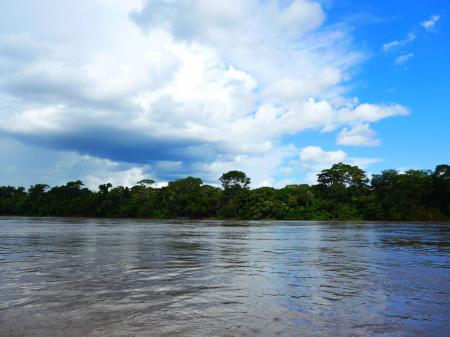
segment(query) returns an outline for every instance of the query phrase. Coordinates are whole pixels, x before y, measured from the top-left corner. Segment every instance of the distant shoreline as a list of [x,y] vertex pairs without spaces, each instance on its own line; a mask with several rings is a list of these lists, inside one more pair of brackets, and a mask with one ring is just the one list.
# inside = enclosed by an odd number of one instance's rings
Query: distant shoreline
[[338,163],[318,174],[316,184],[291,184],[278,188],[268,187],[250,188],[251,180],[243,171],[230,171],[223,174],[219,179],[221,187],[205,184],[202,179],[190,176],[168,182],[166,186],[158,186],[153,179],[143,179],[134,186],[114,186],[110,183],[100,184],[97,191],[86,188],[81,180],[70,181],[63,185],[51,187],[45,184],[32,185],[27,190],[23,187],[0,186],[0,215],[104,218],[161,219],[200,219],[320,221],[425,221],[450,221],[450,165],[440,164],[433,170],[409,170],[402,172],[394,170],[386,170],[369,178],[364,170],[348,164]]
[[439,221],[429,220],[424,220],[420,221],[414,220],[401,220],[397,221],[393,220],[315,220],[293,219],[230,219],[208,218],[201,218],[197,219],[193,218],[189,219],[163,218],[132,218],[92,217],[44,216],[5,215],[0,215],[0,220],[15,218],[22,219],[32,219],[71,220],[75,219],[84,220],[105,220],[109,221],[114,220],[133,220],[140,221],[163,222],[183,223],[186,222],[248,222],[292,222],[315,223],[346,224],[344,223],[359,224],[429,224],[450,225],[450,220],[443,220]]

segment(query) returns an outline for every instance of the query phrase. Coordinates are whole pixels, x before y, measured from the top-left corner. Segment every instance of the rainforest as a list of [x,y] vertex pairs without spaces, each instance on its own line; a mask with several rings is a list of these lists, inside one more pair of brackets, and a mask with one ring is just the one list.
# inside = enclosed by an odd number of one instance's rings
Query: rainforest
[[316,184],[292,184],[279,189],[270,187],[250,188],[251,180],[243,171],[231,171],[223,174],[219,179],[221,187],[204,184],[202,179],[191,176],[169,182],[166,186],[158,187],[153,179],[144,179],[131,187],[117,186],[107,183],[100,185],[96,191],[86,188],[81,180],[67,182],[63,185],[51,187],[46,184],[35,184],[28,188],[7,186],[0,186],[0,216],[43,216],[124,218],[197,219],[242,219],[251,220],[268,219],[291,220],[347,220],[444,221],[450,219],[450,165],[439,165],[433,170],[408,170],[401,172],[394,170],[386,170],[369,178],[365,171],[358,167],[347,164],[340,163],[322,171],[318,175]]

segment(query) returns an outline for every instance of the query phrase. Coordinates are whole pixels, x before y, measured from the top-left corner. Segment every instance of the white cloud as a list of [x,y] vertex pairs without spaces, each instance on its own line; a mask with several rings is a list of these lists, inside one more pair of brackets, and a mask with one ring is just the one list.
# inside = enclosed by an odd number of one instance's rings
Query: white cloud
[[147,177],[142,168],[134,167],[121,171],[102,171],[98,172],[98,171],[93,174],[89,174],[82,178],[86,186],[93,189],[106,182],[110,183],[114,186],[126,186],[130,187],[136,185],[137,182]]
[[440,16],[436,15],[432,15],[429,19],[422,22],[421,21],[421,26],[428,31],[434,30],[433,29],[436,23],[440,20]]
[[[133,12],[132,17],[140,26],[149,31],[157,27],[161,27],[169,32],[177,39],[189,41],[198,41],[217,44],[246,44],[260,42],[264,43],[266,38],[273,38],[273,36],[264,36],[264,32],[271,35],[280,31],[293,37],[297,37],[319,27],[325,19],[325,15],[320,4],[316,1],[304,0],[293,0],[286,6],[282,6],[280,1],[272,0],[265,2],[261,2],[257,0],[231,0],[223,2],[204,0],[182,0],[176,1],[154,0],[146,0],[140,9]],[[267,25],[269,29],[264,29],[263,25]]]
[[406,63],[412,58],[416,55],[413,53],[409,53],[407,54],[401,55],[396,58],[395,60],[395,64],[398,65],[402,65]]
[[[112,178],[126,182],[139,176],[145,166],[164,179],[185,174],[203,175],[212,181],[225,169],[242,168],[254,177],[255,185],[276,183],[276,175],[297,150],[281,142],[284,136],[298,134],[305,130],[329,131],[366,125],[388,117],[407,114],[409,110],[399,105],[362,103],[347,94],[345,89],[353,67],[361,62],[363,55],[354,51],[349,34],[336,28],[322,29],[326,14],[318,1],[296,0],[283,7],[280,1],[236,0],[221,2],[205,0],[173,1],[80,0],[65,23],[61,19],[68,9],[49,0],[41,0],[32,21],[22,17],[19,5],[8,15],[15,18],[16,29],[0,27],[0,132],[25,143],[86,156],[90,158],[131,165]],[[45,26],[46,14],[53,19],[51,31]],[[92,174],[89,179],[94,181],[103,175]],[[79,32],[79,22],[83,22],[83,32]]]
[[319,3],[305,0],[293,0],[286,8],[276,11],[275,19],[281,26],[286,28],[288,33],[294,36],[298,36],[304,33],[319,27],[323,22],[325,18],[325,15]]
[[320,71],[315,77],[311,76],[305,76],[304,78],[294,77],[290,78],[288,77],[277,80],[272,84],[268,86],[264,94],[268,98],[274,100],[283,100],[288,102],[297,101],[302,97],[320,96],[322,94],[340,83],[344,79],[339,68],[332,68],[328,67]]
[[62,125],[61,126],[62,113],[64,110],[64,105],[57,105],[53,106],[49,106],[38,108],[32,108],[26,109],[18,113],[7,116],[3,120],[4,126],[0,128],[4,128],[12,132],[22,132],[27,133],[35,130],[39,130],[42,132],[56,132],[61,129]]
[[[382,48],[385,53],[391,52],[395,52],[399,53],[403,52],[403,54],[399,55],[395,58],[395,65],[403,65],[409,61],[409,60],[415,56],[415,54],[411,52],[409,53],[404,53],[404,47],[415,41],[417,35],[413,32],[410,32],[407,37],[401,40],[395,40],[385,43]],[[436,15],[432,15],[430,19],[425,21],[421,22],[421,26],[428,31],[432,31],[436,23],[440,20],[440,16]]]
[[380,140],[376,138],[376,134],[370,127],[367,123],[361,123],[363,124],[358,124],[352,127],[351,129],[345,128],[339,133],[337,140],[337,145],[360,146],[377,146],[381,144]]
[[326,151],[317,146],[309,146],[302,149],[299,156],[300,158],[299,164],[301,169],[306,172],[309,183],[315,183],[317,180],[317,175],[322,170],[330,167],[334,164],[340,163],[340,162],[358,166],[363,169],[370,165],[380,161],[378,158],[369,158],[349,157],[343,150],[330,151]]
[[364,103],[356,106],[353,108],[345,108],[341,110],[340,117],[342,122],[346,122],[350,124],[357,122],[376,122],[380,120],[388,117],[397,116],[405,116],[409,114],[409,110],[402,106],[397,104],[383,105],[376,105]]
[[383,50],[384,52],[388,52],[398,48],[401,48],[409,44],[415,40],[416,39],[416,35],[413,33],[409,33],[407,37],[405,39],[401,40],[394,40],[383,45]]
[[324,151],[321,147],[315,146],[309,146],[302,149],[300,153],[300,159],[305,166],[311,165],[311,167],[314,166],[328,167],[334,164],[345,161],[347,157],[346,153],[341,150],[333,151],[328,151],[330,152]]

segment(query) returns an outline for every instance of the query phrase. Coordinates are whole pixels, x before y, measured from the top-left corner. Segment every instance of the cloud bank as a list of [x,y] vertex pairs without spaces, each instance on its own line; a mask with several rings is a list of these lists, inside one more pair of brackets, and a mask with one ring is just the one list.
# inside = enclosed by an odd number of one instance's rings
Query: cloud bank
[[[79,0],[67,21],[61,21],[68,9],[61,4],[48,0],[43,0],[36,9],[30,0],[26,9],[36,11],[32,19],[21,15],[19,6],[13,6],[0,15],[13,17],[15,22],[0,29],[0,135],[28,146],[35,146],[57,153],[64,153],[105,167],[124,166],[131,177],[150,175],[161,180],[172,179],[190,174],[200,176],[207,181],[215,181],[222,172],[229,169],[243,169],[252,177],[256,185],[272,185],[289,178],[285,173],[306,167],[318,169],[317,156],[327,158],[326,162],[350,160],[343,150],[328,152],[312,147],[302,149],[284,140],[286,136],[301,137],[302,131],[336,132],[338,145],[375,146],[381,144],[369,124],[388,117],[408,114],[408,109],[397,104],[381,104],[361,102],[346,90],[352,79],[353,68],[363,60],[363,54],[354,49],[348,32],[326,25],[326,14],[319,2],[306,0],[283,1],[233,0],[221,2],[203,0],[181,1],[154,0],[138,1],[114,0]],[[112,170],[97,170],[97,175],[82,172],[91,181],[119,180]],[[49,30],[42,22],[47,19],[55,18]],[[311,149],[315,149],[316,157],[310,157]]]

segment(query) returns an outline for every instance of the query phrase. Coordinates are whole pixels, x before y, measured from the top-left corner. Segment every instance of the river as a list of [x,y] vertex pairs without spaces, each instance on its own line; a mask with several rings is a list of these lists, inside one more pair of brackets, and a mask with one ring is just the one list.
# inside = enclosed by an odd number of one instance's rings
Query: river
[[450,224],[291,222],[106,220],[100,219],[21,218],[2,217],[0,221],[0,337],[39,337],[208,336],[450,336]]

